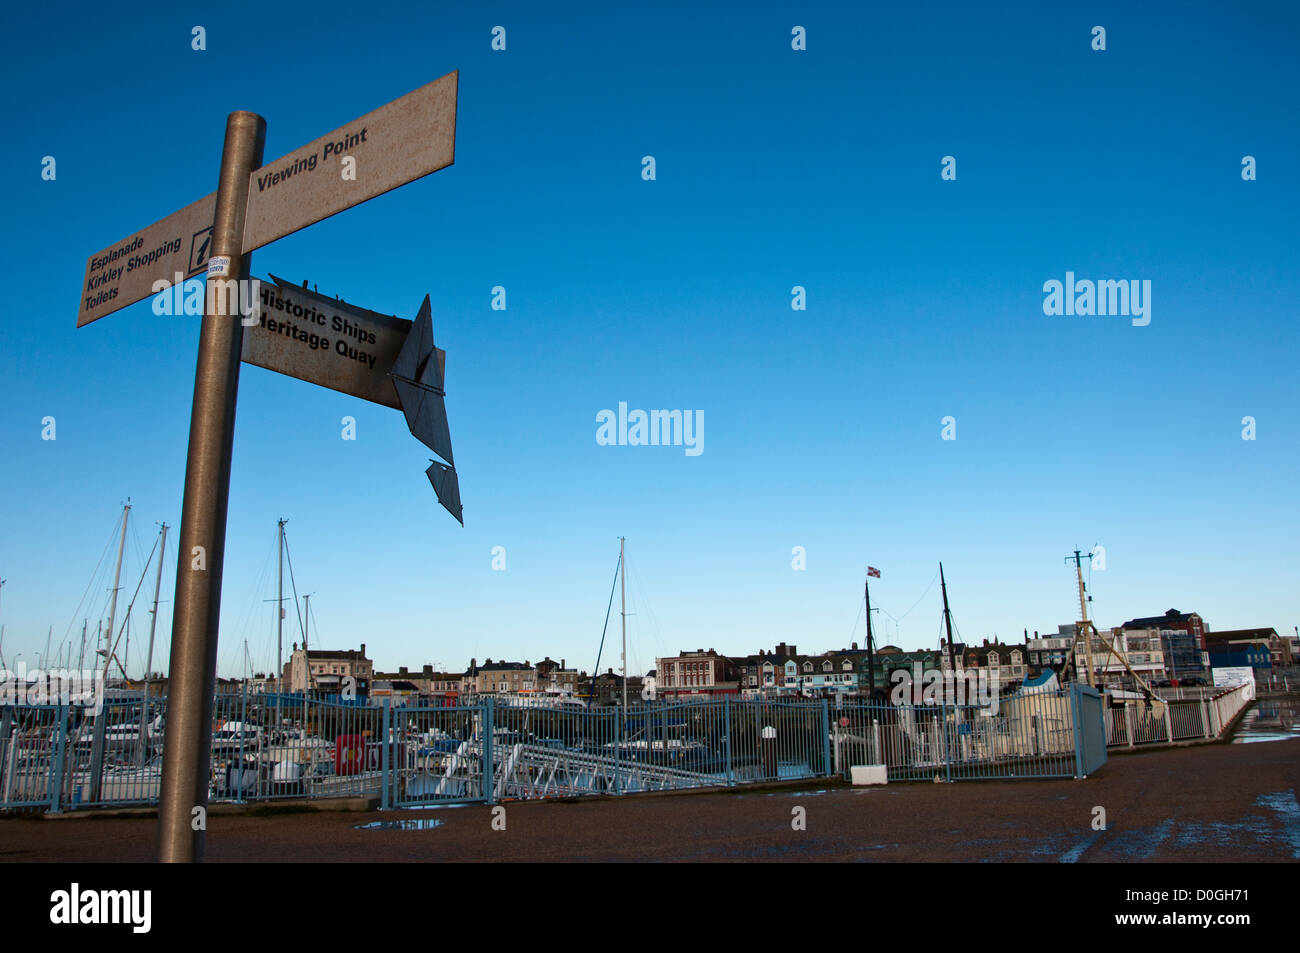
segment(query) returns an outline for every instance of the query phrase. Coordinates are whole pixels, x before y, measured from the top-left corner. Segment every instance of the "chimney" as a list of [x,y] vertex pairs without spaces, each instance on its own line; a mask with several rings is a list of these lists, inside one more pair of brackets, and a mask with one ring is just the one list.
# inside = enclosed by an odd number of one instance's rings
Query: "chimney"
[[562,658],[560,662],[560,668],[563,670],[567,670],[565,659]]
[[405,666],[399,666],[399,674],[405,675],[408,674],[408,668]]
[[430,675],[428,674],[433,674],[433,666],[430,664],[425,664],[423,667],[423,674]]
[[854,651],[858,650],[858,643],[856,642],[851,642],[851,647]]
[[360,655],[363,659],[366,654],[366,644],[361,642],[360,647]]

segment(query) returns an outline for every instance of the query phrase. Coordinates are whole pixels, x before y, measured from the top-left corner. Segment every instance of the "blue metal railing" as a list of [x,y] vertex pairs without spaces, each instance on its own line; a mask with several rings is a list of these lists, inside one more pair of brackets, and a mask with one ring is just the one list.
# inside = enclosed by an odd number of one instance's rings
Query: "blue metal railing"
[[[938,703],[897,705],[856,700],[735,698],[657,701],[626,710],[567,702],[543,703],[485,697],[449,707],[292,696],[220,695],[215,701],[209,797],[214,801],[246,802],[291,798],[366,797],[387,809],[532,798],[610,795],[843,775],[857,765],[884,765],[890,780],[1085,777],[1106,762],[1104,698],[1090,688],[1076,686],[1054,693],[1014,693],[989,706]],[[110,699],[96,718],[73,705],[0,706],[0,809],[59,811],[91,807],[150,806],[158,802],[167,699]]]

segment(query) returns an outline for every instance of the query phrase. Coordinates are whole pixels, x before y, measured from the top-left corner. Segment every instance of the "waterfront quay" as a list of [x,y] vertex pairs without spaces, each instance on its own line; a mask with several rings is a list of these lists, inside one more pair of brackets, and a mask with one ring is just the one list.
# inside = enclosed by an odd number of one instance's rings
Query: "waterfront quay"
[[[838,779],[810,779],[798,785],[694,792],[442,806],[424,810],[278,813],[263,806],[242,814],[213,813],[208,819],[208,861],[379,862],[965,861],[1060,862],[1294,862],[1300,859],[1300,739],[1250,744],[1220,744],[1119,753],[1086,780],[988,781],[942,784],[924,782],[853,788]],[[0,819],[0,860],[20,862],[148,862],[156,858],[156,816],[102,817],[69,815],[58,817],[20,816]],[[1105,830],[1094,829],[1097,807],[1105,810]],[[796,808],[803,808],[806,829],[795,830]]]

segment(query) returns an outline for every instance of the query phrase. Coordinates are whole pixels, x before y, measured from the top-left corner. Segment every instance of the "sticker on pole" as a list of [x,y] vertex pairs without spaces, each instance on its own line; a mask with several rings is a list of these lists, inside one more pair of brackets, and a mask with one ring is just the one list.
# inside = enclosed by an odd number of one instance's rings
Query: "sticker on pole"
[[208,259],[207,268],[207,275],[209,278],[218,277],[225,277],[230,274],[231,256],[213,256]]

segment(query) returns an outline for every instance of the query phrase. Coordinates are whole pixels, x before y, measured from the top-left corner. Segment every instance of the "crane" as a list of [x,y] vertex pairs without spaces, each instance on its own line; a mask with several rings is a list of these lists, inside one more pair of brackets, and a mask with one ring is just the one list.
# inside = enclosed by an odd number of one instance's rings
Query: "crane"
[[[1119,652],[1111,640],[1100,632],[1088,616],[1087,603],[1092,600],[1087,594],[1082,572],[1082,551],[1075,549],[1072,556],[1065,557],[1066,564],[1073,560],[1076,570],[1077,586],[1080,609],[1080,621],[1076,623],[1076,636],[1065,664],[1067,669],[1073,659],[1077,665],[1078,646],[1081,638],[1084,646],[1083,664],[1089,686],[1097,688],[1091,663],[1091,647],[1094,634],[1105,645],[1108,651],[1125,669],[1149,701],[1165,704],[1164,700],[1158,697],[1147,681],[1132,668],[1125,654]],[[1090,551],[1088,559],[1094,555]]]

